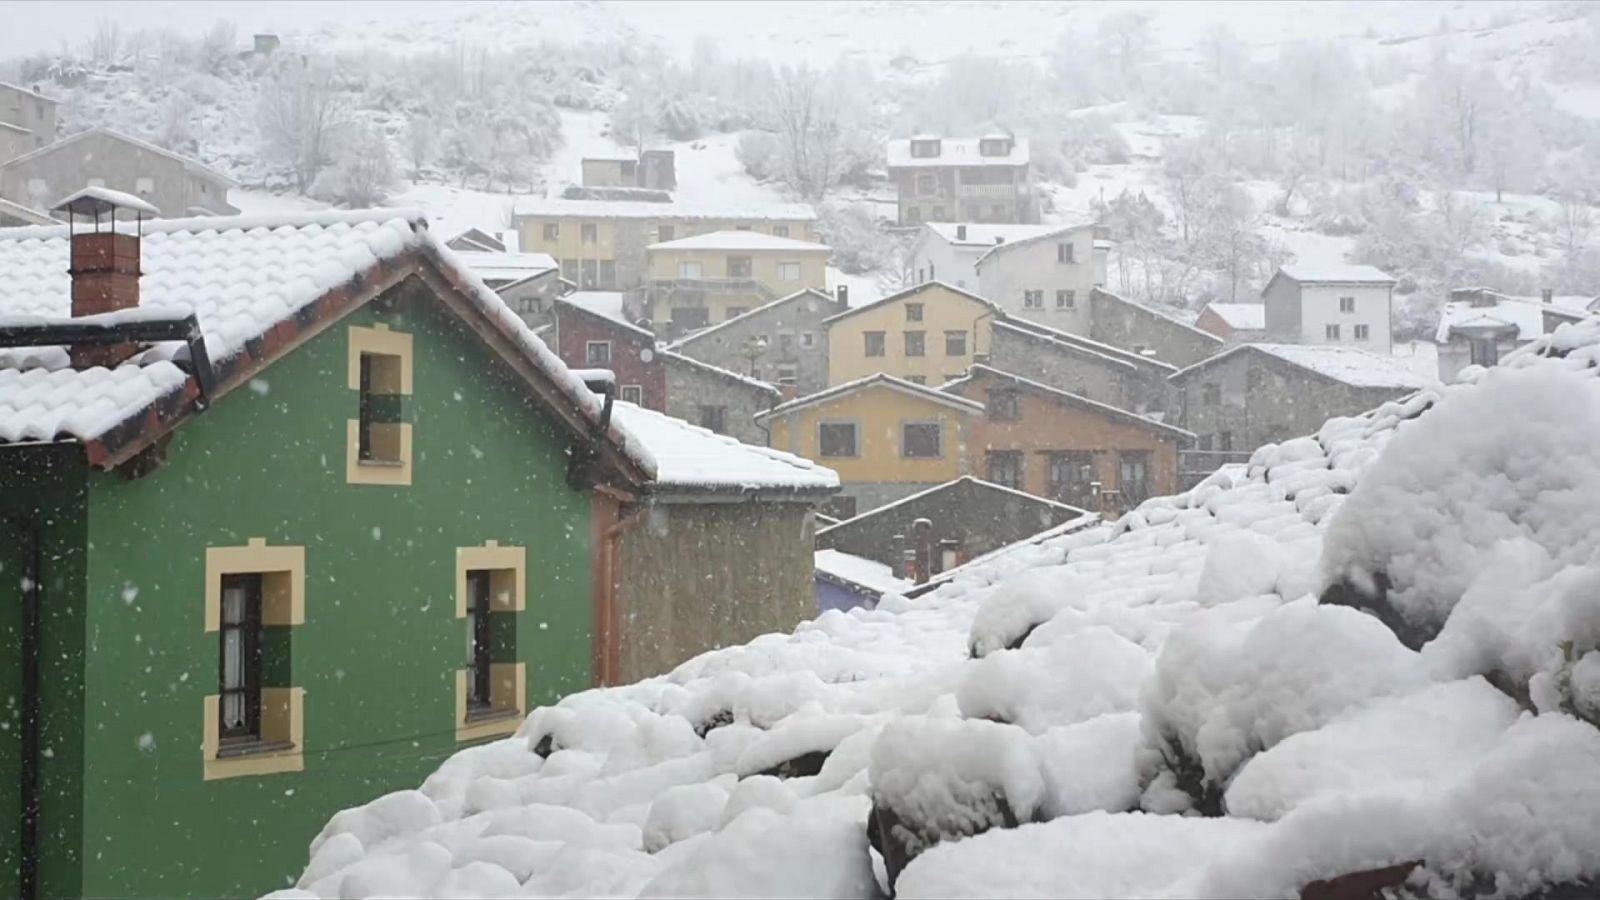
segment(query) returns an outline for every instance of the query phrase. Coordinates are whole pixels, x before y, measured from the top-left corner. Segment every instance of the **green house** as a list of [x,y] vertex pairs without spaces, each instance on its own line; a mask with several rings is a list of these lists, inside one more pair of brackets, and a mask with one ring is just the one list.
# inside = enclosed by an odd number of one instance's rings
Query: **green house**
[[512,733],[526,710],[592,684],[595,480],[646,481],[649,474],[607,422],[609,411],[430,233],[420,215],[389,211],[260,219],[194,219],[106,225],[124,197],[92,189],[72,203],[76,227],[0,230],[0,640],[0,893],[22,896],[251,896],[290,883],[305,863],[306,844],[333,812],[420,780],[466,744]]

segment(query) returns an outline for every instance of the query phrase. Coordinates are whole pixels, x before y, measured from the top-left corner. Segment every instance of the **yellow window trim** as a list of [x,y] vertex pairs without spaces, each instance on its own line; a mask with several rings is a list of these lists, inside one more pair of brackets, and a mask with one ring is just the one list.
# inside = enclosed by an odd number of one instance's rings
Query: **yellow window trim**
[[463,620],[467,614],[467,572],[474,570],[490,570],[491,612],[523,612],[526,608],[526,549],[519,546],[500,546],[497,541],[489,540],[483,546],[456,548],[456,617]]
[[206,633],[219,632],[221,620],[221,588],[223,576],[233,574],[261,574],[263,578],[262,619],[264,626],[296,626],[304,623],[305,548],[301,546],[268,546],[263,537],[247,538],[247,546],[217,547],[207,548],[204,621]]
[[373,441],[385,450],[383,454],[398,461],[392,462],[364,461],[360,459],[360,421],[351,418],[347,423],[347,483],[395,486],[410,486],[412,482],[412,454],[413,432],[411,423],[373,425]]
[[297,687],[283,688],[263,688],[262,693],[261,727],[263,740],[288,742],[293,746],[279,751],[230,757],[219,757],[220,694],[215,694],[204,697],[202,749],[203,777],[204,781],[304,771],[304,689]]
[[514,696],[517,715],[477,722],[467,722],[469,669],[457,669],[455,675],[455,732],[457,742],[512,735],[520,726],[527,713],[526,690],[526,664],[522,662],[490,664],[491,698],[506,698]]
[[349,327],[348,388],[354,390],[360,390],[360,358],[365,353],[398,358],[398,368],[390,375],[386,376],[374,387],[377,393],[409,395],[413,394],[413,340],[411,334],[391,331],[386,324],[378,324],[371,328],[356,326]]

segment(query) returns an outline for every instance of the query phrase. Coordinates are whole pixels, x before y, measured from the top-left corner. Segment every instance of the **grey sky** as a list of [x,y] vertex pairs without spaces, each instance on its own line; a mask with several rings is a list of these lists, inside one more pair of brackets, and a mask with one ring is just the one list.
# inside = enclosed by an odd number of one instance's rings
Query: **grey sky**
[[125,32],[147,28],[171,28],[190,33],[202,32],[221,18],[235,22],[241,37],[259,31],[304,31],[326,24],[354,25],[380,17],[387,20],[448,17],[473,4],[459,0],[452,2],[412,0],[344,0],[340,2],[310,2],[306,0],[145,0],[86,0],[39,2],[35,0],[0,0],[0,59],[22,54],[57,51],[64,43],[70,47],[87,41],[99,20],[108,19],[117,22]]

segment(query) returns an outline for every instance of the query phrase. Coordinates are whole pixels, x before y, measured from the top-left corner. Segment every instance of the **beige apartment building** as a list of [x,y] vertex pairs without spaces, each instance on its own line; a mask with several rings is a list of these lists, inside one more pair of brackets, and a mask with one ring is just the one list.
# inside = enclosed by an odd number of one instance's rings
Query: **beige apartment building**
[[831,250],[824,244],[758,232],[737,230],[715,232],[653,244],[647,247],[648,280],[632,292],[628,304],[654,325],[657,333],[673,338],[735,317],[802,290],[826,291],[826,266]]
[[816,212],[807,204],[786,204],[748,209],[711,207],[672,202],[582,200],[546,198],[520,201],[513,212],[522,252],[549,254],[559,262],[563,278],[578,285],[581,290],[624,290],[642,287],[648,275],[648,246],[720,231],[747,231],[800,241],[816,240]]
[[34,90],[0,81],[0,163],[55,142],[57,126],[57,101]]

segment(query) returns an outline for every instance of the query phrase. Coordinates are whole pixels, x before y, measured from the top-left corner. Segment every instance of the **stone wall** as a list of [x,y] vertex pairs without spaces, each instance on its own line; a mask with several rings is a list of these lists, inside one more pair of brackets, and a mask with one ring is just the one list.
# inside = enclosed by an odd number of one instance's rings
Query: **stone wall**
[[766,337],[767,349],[753,359],[760,378],[776,382],[779,377],[780,367],[793,366],[796,378],[795,387],[802,396],[827,388],[828,372],[827,336],[821,325],[822,320],[846,309],[845,305],[824,295],[808,292],[783,302],[773,303],[684,340],[673,348],[679,353],[738,373],[749,373],[752,363],[748,350],[755,338]]
[[[705,651],[746,642],[764,633],[788,631],[815,614],[814,531],[810,504],[795,502],[763,502],[757,503],[659,504],[652,506],[622,540],[619,589],[620,683],[628,683],[662,673]],[[693,556],[700,564],[686,567],[679,561]]]
[[754,415],[780,403],[781,396],[776,388],[741,378],[734,374],[673,352],[661,352],[659,356],[664,364],[667,414],[701,426],[711,427],[702,413],[708,408],[721,408],[722,427],[718,430],[743,442],[759,446],[768,446],[767,432],[755,423]]
[[1168,404],[1167,368],[1130,362],[1120,363],[1073,345],[1002,323],[996,323],[991,329],[991,350],[988,364],[994,368],[1120,408],[1137,412],[1166,409]]
[[1091,292],[1092,316],[1091,338],[1130,351],[1145,347],[1154,351],[1158,359],[1181,368],[1195,364],[1225,349],[1221,339],[1105,291],[1097,289]]

